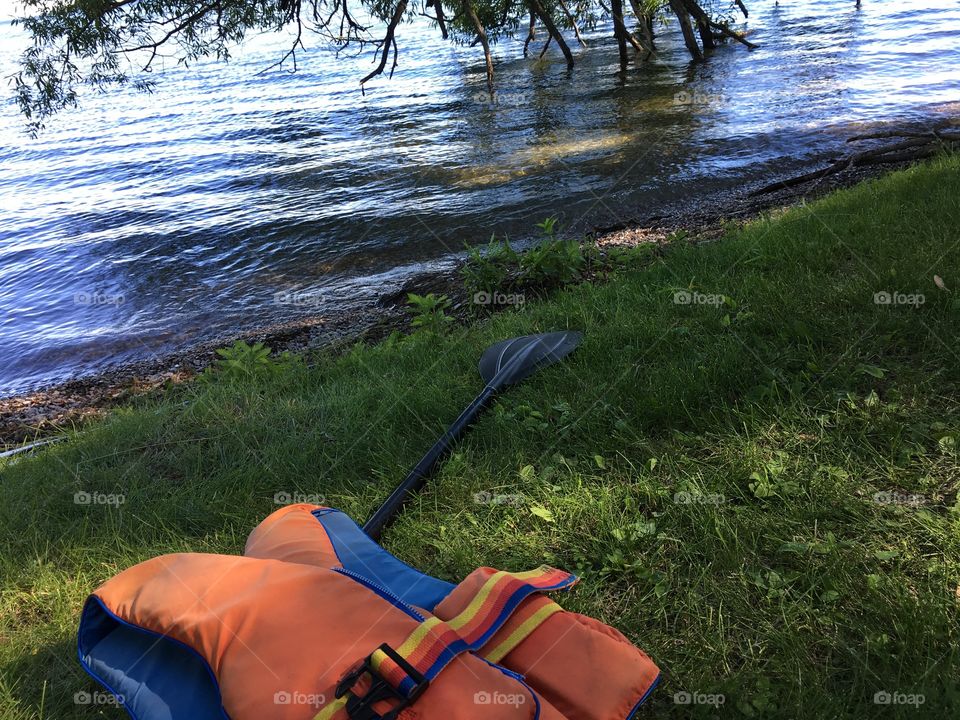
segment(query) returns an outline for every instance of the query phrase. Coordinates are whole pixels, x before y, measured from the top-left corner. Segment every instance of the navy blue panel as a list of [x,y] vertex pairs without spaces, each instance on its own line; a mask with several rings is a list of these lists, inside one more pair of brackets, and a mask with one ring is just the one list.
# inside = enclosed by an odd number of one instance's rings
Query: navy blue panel
[[430,611],[455,588],[453,584],[425,574],[404,563],[378,545],[348,516],[337,510],[324,508],[313,512],[325,529],[341,563],[346,569],[382,586],[408,604]]
[[84,606],[78,637],[78,653],[85,670],[108,690],[123,700],[124,707],[135,720],[229,720],[222,707],[218,686],[208,665],[198,653],[183,643],[125,622],[110,612],[97,597],[91,597]]

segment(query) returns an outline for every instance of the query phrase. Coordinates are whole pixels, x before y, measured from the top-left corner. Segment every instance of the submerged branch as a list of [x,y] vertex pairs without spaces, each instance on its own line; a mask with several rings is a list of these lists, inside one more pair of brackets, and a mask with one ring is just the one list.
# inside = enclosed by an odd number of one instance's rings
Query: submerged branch
[[960,129],[956,132],[945,132],[941,129],[933,129],[926,132],[894,130],[854,136],[848,139],[847,143],[868,140],[901,138],[898,142],[862,151],[833,162],[827,167],[767,185],[751,193],[751,197],[767,194],[828,177],[858,167],[885,164],[893,164],[921,160],[931,157],[945,150],[960,150]]
[[529,27],[527,36],[525,40],[523,49],[524,57],[528,57],[528,51],[529,45],[535,38],[536,17],[532,10],[529,17]]
[[689,53],[695,61],[702,61],[704,57],[703,53],[698,44],[694,35],[688,10],[683,0],[669,0],[670,7],[676,16],[679,22],[683,39]]
[[573,56],[565,40],[553,21],[551,16],[544,8],[539,0],[527,0],[528,7],[540,20],[549,32],[550,36],[555,39],[563,54],[567,62],[568,67],[574,67],[574,61]]
[[724,36],[732,39],[742,44],[751,50],[758,48],[759,46],[747,40],[743,34],[737,33],[729,29],[726,25],[710,20],[710,26],[716,29]]

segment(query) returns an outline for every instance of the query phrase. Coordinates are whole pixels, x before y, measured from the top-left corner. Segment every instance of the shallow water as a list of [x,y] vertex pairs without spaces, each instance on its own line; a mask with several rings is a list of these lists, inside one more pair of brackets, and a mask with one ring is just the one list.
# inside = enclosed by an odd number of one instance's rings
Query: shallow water
[[[618,78],[615,48],[603,29],[590,34],[572,73],[552,51],[546,61],[524,58],[516,41],[498,45],[497,103],[488,101],[479,49],[459,48],[409,26],[399,30],[400,64],[393,79],[377,79],[362,96],[357,83],[370,67],[370,54],[337,62],[320,47],[301,55],[297,74],[276,70],[258,74],[275,60],[284,38],[268,35],[249,42],[229,65],[207,64],[158,72],[159,90],[151,96],[125,92],[90,98],[80,110],[63,114],[35,141],[26,136],[8,94],[0,116],[0,396],[164,353],[219,335],[370,302],[414,271],[443,261],[495,232],[523,239],[544,216],[557,215],[569,227],[607,226],[779,174],[799,173],[842,144],[847,125],[958,112],[960,97],[960,4],[954,0],[869,2],[859,11],[852,0],[781,3],[750,1],[750,38],[762,46],[754,52],[729,43],[702,65],[690,66],[673,27],[661,38],[659,59]],[[10,75],[24,41],[17,30],[1,25],[0,75]]]

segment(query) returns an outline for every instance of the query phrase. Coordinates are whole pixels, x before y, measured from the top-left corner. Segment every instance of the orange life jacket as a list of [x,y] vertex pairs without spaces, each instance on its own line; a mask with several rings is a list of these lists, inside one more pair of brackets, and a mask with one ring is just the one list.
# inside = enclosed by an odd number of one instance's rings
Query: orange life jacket
[[522,574],[479,568],[456,586],[410,568],[371,540],[343,512],[313,505],[290,505],[270,515],[250,534],[243,557],[181,553],[158,557],[125,570],[93,593],[84,606],[78,638],[80,660],[89,673],[111,692],[136,720],[278,719],[288,720],[464,720],[468,718],[606,720],[630,718],[655,686],[660,672],[650,659],[614,629],[594,619],[563,610],[543,593],[571,587],[576,577],[547,567]]

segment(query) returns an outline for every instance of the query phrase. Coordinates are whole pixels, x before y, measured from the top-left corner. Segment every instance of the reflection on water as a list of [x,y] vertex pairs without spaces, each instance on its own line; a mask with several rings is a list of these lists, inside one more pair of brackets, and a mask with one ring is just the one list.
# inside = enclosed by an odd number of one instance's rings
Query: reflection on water
[[620,133],[601,132],[594,135],[556,136],[541,139],[535,144],[519,148],[514,153],[500,158],[494,163],[483,163],[455,169],[455,185],[466,188],[484,185],[498,185],[528,174],[551,170],[548,166],[556,164],[561,166],[584,161],[589,157],[609,164],[614,160],[616,151],[633,141],[633,136]]
[[[844,125],[957,110],[960,93],[960,5],[954,0],[867,3],[859,12],[849,0],[784,3],[753,1],[748,28],[762,49],[750,53],[738,45],[723,46],[705,65],[691,66],[677,37],[663,37],[659,59],[618,78],[616,51],[605,30],[592,34],[572,73],[556,57],[523,59],[519,43],[500,44],[496,98],[486,96],[482,62],[474,49],[458,48],[410,28],[401,29],[401,63],[393,80],[376,80],[364,98],[356,85],[368,68],[368,56],[336,62],[321,48],[308,53],[296,75],[278,71],[257,74],[274,59],[283,38],[265,36],[250,43],[230,66],[212,64],[163,72],[155,96],[120,93],[88,100],[83,109],[57,118],[37,141],[25,137],[9,97],[0,114],[0,396],[103,367],[107,363],[142,358],[227,332],[363,303],[396,286],[410,268],[442,260],[497,231],[522,239],[544,215],[557,215],[574,228],[613,224],[632,216],[742,185],[772,172],[799,172],[842,143]],[[10,74],[23,39],[5,26],[0,41],[0,73]],[[302,304],[282,301],[294,289],[316,300]]]

